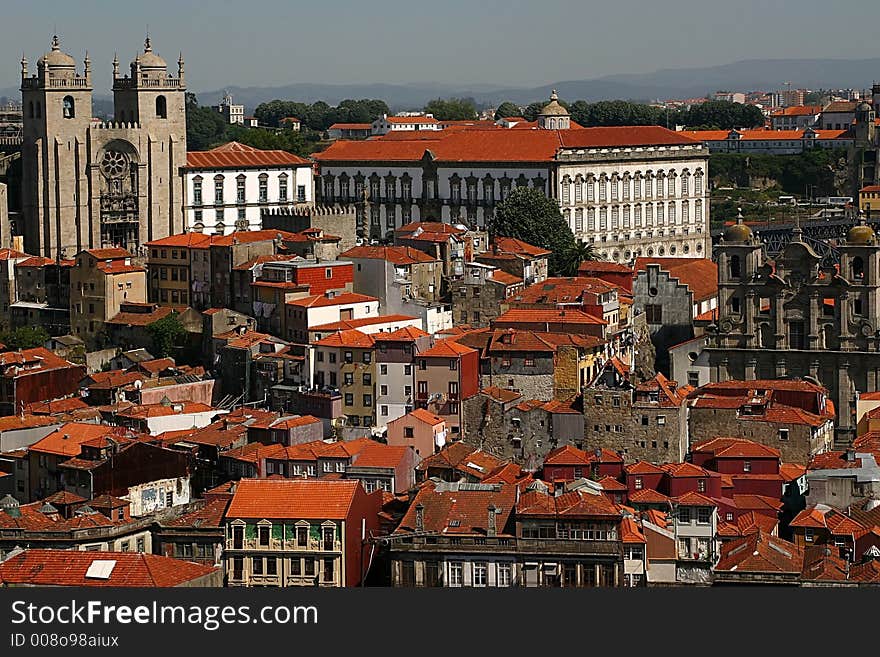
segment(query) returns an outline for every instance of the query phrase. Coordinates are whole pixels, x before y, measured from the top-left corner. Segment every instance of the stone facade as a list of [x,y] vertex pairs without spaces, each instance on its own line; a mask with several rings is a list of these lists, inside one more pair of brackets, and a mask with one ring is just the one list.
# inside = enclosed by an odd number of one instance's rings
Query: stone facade
[[92,115],[92,85],[91,62],[86,55],[83,74],[77,73],[74,59],[61,50],[56,36],[49,51],[37,61],[38,74],[28,77],[27,61],[22,59],[21,86],[24,115],[22,155],[23,225],[26,251],[50,257],[71,257],[83,249],[118,246],[137,252],[145,242],[182,231],[182,182],[177,170],[186,163],[185,81],[183,60],[179,59],[177,77],[169,76],[165,62],[153,51],[148,37],[143,50],[130,65],[131,75],[120,76],[118,60],[113,62],[114,121],[106,123],[95,122]]
[[453,317],[456,324],[467,324],[474,328],[489,327],[492,321],[509,309],[508,299],[523,289],[523,281],[510,275],[496,278],[494,267],[475,262],[465,264],[465,274],[462,280],[456,282],[451,288],[453,307]]
[[761,243],[746,225],[738,224],[728,228],[717,248],[719,275],[718,321],[707,348],[713,381],[767,379],[809,375],[828,389],[837,411],[836,438],[842,444],[851,443],[856,430],[855,395],[880,390],[880,247],[872,229],[867,226],[856,226],[849,231],[846,241],[839,246],[840,268],[822,266],[821,259],[796,230],[792,240],[773,264],[767,261]]

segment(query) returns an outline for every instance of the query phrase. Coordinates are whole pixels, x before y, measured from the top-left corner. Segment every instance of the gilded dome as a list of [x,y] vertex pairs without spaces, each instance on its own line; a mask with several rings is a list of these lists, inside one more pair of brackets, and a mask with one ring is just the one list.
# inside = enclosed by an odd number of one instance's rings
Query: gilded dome
[[876,241],[876,235],[873,229],[869,226],[865,224],[861,224],[853,227],[847,232],[846,242],[849,244],[874,245]]
[[749,242],[752,237],[752,231],[746,224],[739,222],[725,229],[723,236],[724,242]]
[[40,57],[38,61],[38,65],[43,65],[54,68],[75,68],[76,63],[73,57],[66,53],[60,50],[60,43],[57,35],[53,37],[51,50]]
[[569,112],[558,101],[558,96],[556,90],[554,89],[550,97],[550,102],[544,106],[539,115],[540,116],[570,116]]

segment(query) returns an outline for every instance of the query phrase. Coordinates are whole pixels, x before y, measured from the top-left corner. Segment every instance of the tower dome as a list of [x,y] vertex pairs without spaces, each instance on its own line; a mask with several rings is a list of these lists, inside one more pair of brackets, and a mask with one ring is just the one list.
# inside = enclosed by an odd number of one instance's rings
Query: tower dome
[[140,66],[141,70],[160,70],[164,72],[167,68],[167,64],[165,60],[158,55],[152,50],[150,37],[146,37],[144,44],[144,53],[137,57],[136,61]]
[[751,228],[744,223],[741,211],[738,214],[736,223],[726,229],[723,234],[723,238],[724,242],[730,242],[747,243],[751,241],[753,234]]
[[852,227],[848,232],[846,238],[847,244],[856,245],[872,245],[876,244],[876,234],[872,228],[862,221],[857,225]]
[[74,58],[60,49],[60,40],[56,34],[52,40],[51,49],[40,57],[37,63],[41,68],[42,66],[55,69],[59,68],[66,69],[75,69],[76,63]]
[[570,116],[569,112],[558,101],[557,91],[554,89],[550,97],[550,102],[543,107],[539,116]]

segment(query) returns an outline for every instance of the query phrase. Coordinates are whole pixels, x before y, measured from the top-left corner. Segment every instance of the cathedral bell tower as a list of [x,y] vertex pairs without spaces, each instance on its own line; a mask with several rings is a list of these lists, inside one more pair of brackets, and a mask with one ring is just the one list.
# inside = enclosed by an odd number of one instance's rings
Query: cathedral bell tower
[[754,339],[753,317],[762,310],[757,306],[761,302],[760,298],[751,293],[749,285],[756,277],[762,261],[763,245],[754,235],[750,227],[746,225],[740,212],[734,225],[728,227],[724,232],[721,240],[715,248],[717,256],[719,297],[718,302],[718,321],[719,339],[728,341],[729,346],[745,346]]

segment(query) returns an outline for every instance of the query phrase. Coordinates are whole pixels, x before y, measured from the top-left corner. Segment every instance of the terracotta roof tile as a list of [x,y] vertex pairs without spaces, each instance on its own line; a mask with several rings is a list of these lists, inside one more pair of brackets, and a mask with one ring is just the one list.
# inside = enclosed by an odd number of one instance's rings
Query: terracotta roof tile
[[[105,552],[29,549],[0,563],[0,583],[9,586],[129,587],[169,587],[180,586],[216,571],[217,567],[204,565],[157,555],[134,552]],[[107,578],[94,578],[87,575],[90,566],[97,561],[109,561],[116,562]]]
[[359,481],[339,480],[266,480],[244,479],[239,482],[226,514],[228,518],[291,519],[322,519],[345,520],[349,514],[356,495],[361,486]]
[[235,142],[231,142],[208,151],[191,151],[187,153],[186,169],[209,169],[232,168],[238,169],[272,167],[291,167],[310,166],[310,162],[300,157],[288,152],[280,150],[262,150]]
[[659,265],[661,271],[667,271],[671,278],[675,278],[688,287],[693,294],[694,302],[711,298],[718,295],[717,278],[718,280],[717,264],[710,259],[702,258],[688,258],[638,257],[634,269],[636,275],[641,271],[647,271],[648,265]]
[[436,262],[436,260],[424,252],[408,246],[359,246],[350,249],[340,254],[339,258],[362,259],[374,259],[385,260],[396,265],[409,265]]
[[760,530],[738,540],[734,540],[722,545],[721,559],[715,567],[715,571],[754,573],[782,573],[801,574],[803,562],[803,551],[795,545]]
[[350,330],[338,331],[319,340],[312,343],[314,346],[329,347],[339,347],[372,348],[375,343],[373,336],[351,328]]

